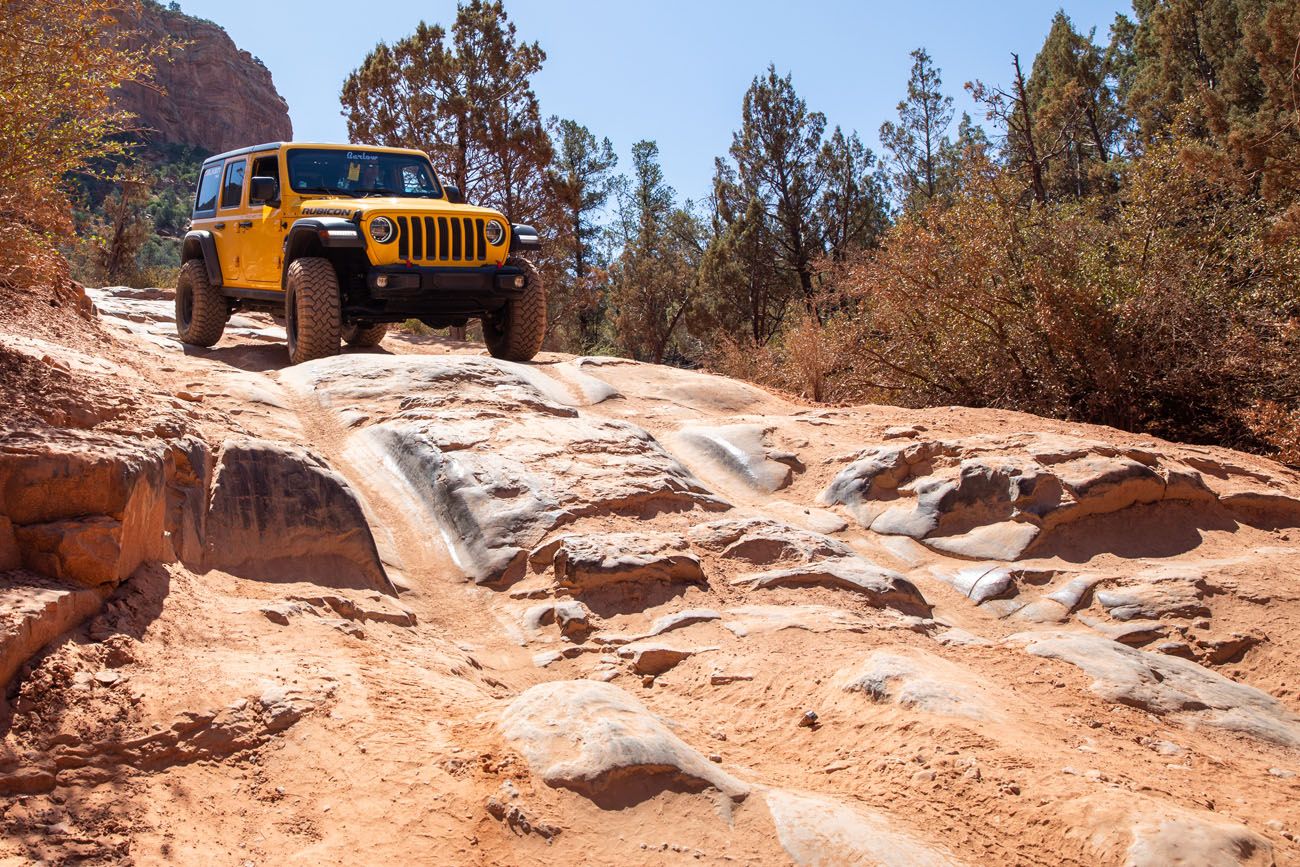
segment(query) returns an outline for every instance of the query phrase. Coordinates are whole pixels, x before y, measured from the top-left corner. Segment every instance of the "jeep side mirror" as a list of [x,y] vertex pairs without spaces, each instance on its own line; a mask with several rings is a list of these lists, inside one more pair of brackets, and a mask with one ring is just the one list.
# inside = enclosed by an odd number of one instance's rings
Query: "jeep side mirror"
[[445,196],[450,203],[464,203],[465,199],[461,191],[457,186],[451,185],[444,185]]
[[249,199],[250,205],[257,204],[267,204],[274,205],[278,204],[278,180],[272,177],[258,176],[251,179],[250,184]]

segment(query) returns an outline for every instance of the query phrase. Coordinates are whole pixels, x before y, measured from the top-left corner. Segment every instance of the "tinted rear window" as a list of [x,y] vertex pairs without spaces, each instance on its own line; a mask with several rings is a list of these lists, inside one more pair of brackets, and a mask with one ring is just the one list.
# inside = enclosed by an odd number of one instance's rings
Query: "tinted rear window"
[[221,165],[212,165],[203,170],[198,187],[194,209],[196,213],[206,211],[210,212],[215,210],[221,172]]
[[243,184],[246,166],[246,160],[241,160],[227,164],[227,169],[221,197],[221,208],[234,208],[239,206],[241,202]]

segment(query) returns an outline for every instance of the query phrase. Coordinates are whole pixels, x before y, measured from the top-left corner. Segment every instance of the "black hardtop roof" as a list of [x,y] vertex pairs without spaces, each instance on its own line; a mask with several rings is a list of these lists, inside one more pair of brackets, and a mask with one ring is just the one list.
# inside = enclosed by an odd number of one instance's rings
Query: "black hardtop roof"
[[323,147],[331,149],[343,149],[352,148],[360,150],[376,150],[392,152],[406,152],[423,153],[415,149],[385,146],[379,145],[369,145],[350,143],[323,143],[275,141],[228,151],[208,157],[203,162],[203,167],[234,157],[256,152],[271,151],[277,151],[284,147]]
[[204,160],[204,165],[210,163],[222,161],[228,158],[255,152],[269,150],[278,150],[286,143],[282,141],[276,141],[252,146],[229,151],[211,156]]

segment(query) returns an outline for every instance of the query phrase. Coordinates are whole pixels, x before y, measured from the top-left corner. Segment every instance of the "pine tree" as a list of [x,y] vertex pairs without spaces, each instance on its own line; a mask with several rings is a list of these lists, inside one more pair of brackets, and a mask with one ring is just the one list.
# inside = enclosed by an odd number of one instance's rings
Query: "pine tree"
[[856,133],[846,135],[838,125],[823,145],[818,164],[825,181],[824,192],[818,204],[818,220],[824,232],[825,246],[834,260],[842,260],[850,251],[875,246],[888,225],[888,207],[885,190],[886,180],[873,152],[863,145]]
[[881,126],[879,136],[882,144],[890,154],[890,165],[898,201],[908,210],[915,210],[949,191],[945,183],[944,156],[951,148],[946,135],[953,116],[952,98],[943,94],[941,73],[923,47],[910,52],[913,61],[905,99],[898,104],[899,123],[886,122]]
[[468,200],[501,209],[511,220],[531,219],[545,205],[545,170],[551,160],[551,146],[530,81],[546,57],[538,45],[520,43],[500,1],[474,0],[460,5],[450,34],[441,26],[418,23],[415,33],[389,46],[381,42],[346,79],[340,96],[350,139],[365,143],[418,148],[430,154],[441,174],[459,187]]
[[744,335],[755,345],[767,344],[784,325],[797,286],[777,263],[777,243],[764,202],[741,187],[735,169],[719,158],[715,165],[712,232],[698,272],[699,299],[692,309],[691,327],[693,332],[704,334]]
[[1053,130],[1044,126],[1037,114],[1034,101],[1030,94],[1019,56],[1012,52],[1012,84],[1010,90],[989,86],[977,81],[969,85],[973,98],[985,106],[988,118],[1002,126],[1006,133],[1003,151],[1005,165],[1012,173],[1021,177],[1034,200],[1045,204],[1049,199],[1048,180],[1049,167],[1062,156],[1070,143],[1063,129]]
[[1185,149],[1185,156],[1199,160],[1205,172],[1218,172],[1215,161],[1226,157],[1238,163],[1253,181],[1259,194],[1280,214],[1278,231],[1300,237],[1300,115],[1295,104],[1300,88],[1300,70],[1295,63],[1300,39],[1300,7],[1292,0],[1135,0],[1136,22],[1120,18],[1113,29],[1112,53],[1124,63],[1119,80],[1124,105],[1137,121],[1139,147],[1174,134],[1199,138],[1204,147]]
[[598,141],[588,129],[575,121],[554,119],[555,153],[550,169],[551,191],[566,217],[566,233],[571,239],[573,277],[580,279],[586,275],[590,264],[590,248],[600,229],[593,219],[607,203],[612,191],[613,172],[619,160],[608,137]]
[[340,96],[351,142],[420,149],[431,155],[440,174],[469,197],[476,196],[486,168],[484,156],[477,144],[459,60],[447,45],[447,34],[443,26],[420,21],[414,33],[390,46],[381,42],[346,79]]
[[635,358],[661,364],[668,356],[674,340],[695,297],[695,274],[699,260],[701,227],[688,210],[674,206],[675,191],[666,184],[658,158],[658,147],[653,141],[640,141],[633,145],[633,174],[622,222],[633,235],[611,269],[610,304],[613,314],[613,341],[620,350]]
[[736,165],[739,184],[745,195],[760,202],[770,226],[777,266],[792,276],[809,312],[814,309],[814,261],[824,253],[821,247],[822,230],[818,220],[817,205],[825,183],[821,158],[825,116],[810,110],[793,88],[791,76],[780,77],[771,65],[764,76],[755,77],[743,100],[741,129],[734,134],[730,154]]
[[1077,32],[1063,11],[1058,11],[1043,45],[1034,61],[1025,92],[1037,125],[1036,137],[1039,141],[1050,142],[1060,153],[1047,167],[1044,182],[1048,195],[1054,197],[1080,197],[1114,186],[1108,163],[1118,150],[1125,124],[1113,91],[1103,52],[1093,41],[1092,35],[1085,36]]
[[1235,112],[1254,113],[1264,97],[1257,61],[1245,36],[1245,30],[1262,22],[1268,8],[1287,4],[1287,0],[1133,0],[1137,23],[1131,34],[1133,65],[1131,85],[1124,94],[1129,111],[1134,115],[1145,138],[1161,134],[1175,119],[1179,106],[1188,98],[1196,98],[1206,130],[1225,119],[1227,105]]
[[462,99],[469,104],[470,134],[485,163],[484,184],[476,191],[475,202],[498,209],[511,221],[534,220],[546,204],[545,173],[552,156],[551,142],[541,120],[539,105],[530,80],[540,70],[546,56],[536,42],[529,44],[520,42],[500,0],[472,0],[459,6],[452,33],[456,58],[464,88]]
[[587,128],[572,120],[551,119],[555,142],[555,153],[549,173],[549,187],[554,209],[563,221],[557,232],[557,243],[566,252],[568,263],[561,284],[553,287],[549,297],[555,307],[563,308],[550,321],[561,322],[569,310],[576,312],[578,348],[586,352],[596,344],[602,312],[598,295],[590,290],[590,271],[593,264],[593,250],[602,228],[595,220],[612,193],[617,156],[608,137],[599,141]]

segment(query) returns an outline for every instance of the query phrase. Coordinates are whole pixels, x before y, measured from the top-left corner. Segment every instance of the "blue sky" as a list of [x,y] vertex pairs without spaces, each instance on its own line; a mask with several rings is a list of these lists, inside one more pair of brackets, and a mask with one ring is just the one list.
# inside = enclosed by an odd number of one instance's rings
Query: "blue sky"
[[[1013,50],[1027,66],[1044,38],[1056,8],[1063,8],[1080,30],[1095,27],[1102,42],[1117,12],[1130,12],[1129,0],[1033,0],[897,2],[830,0],[804,2],[689,0],[507,0],[506,9],[523,39],[539,42],[549,57],[534,85],[544,114],[573,118],[614,143],[626,170],[632,143],[645,137],[658,141],[666,177],[683,198],[703,198],[709,191],[714,157],[725,154],[739,120],[742,96],[753,78],[773,62],[781,73],[792,72],[795,87],[813,109],[826,113],[829,124],[857,130],[869,146],[878,151],[877,131],[904,93],[912,49],[924,45],[942,70],[945,86],[958,105],[982,120],[961,87],[967,80],[1006,83]],[[238,45],[263,59],[288,103],[297,140],[344,141],[347,133],[337,98],[344,78],[380,40],[392,42],[410,33],[420,19],[449,25],[455,16],[455,0],[283,3],[260,0],[180,0],[183,11],[223,25]]]

